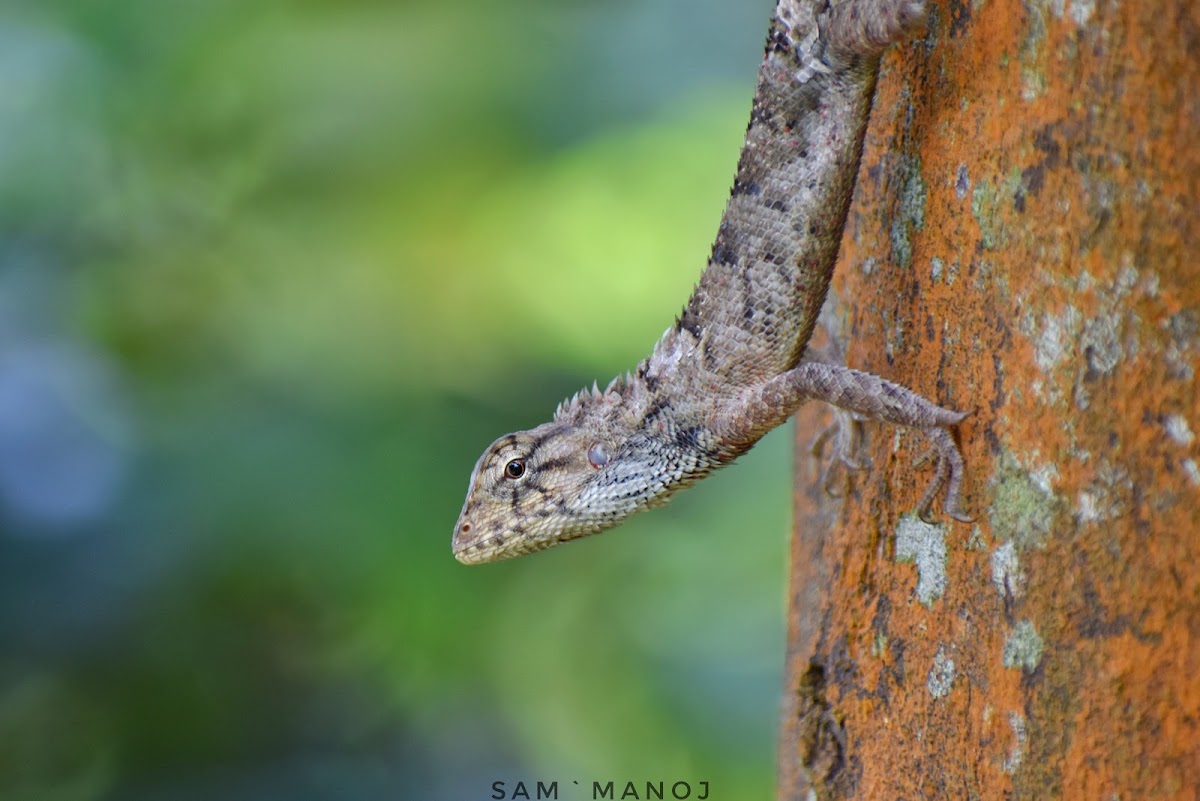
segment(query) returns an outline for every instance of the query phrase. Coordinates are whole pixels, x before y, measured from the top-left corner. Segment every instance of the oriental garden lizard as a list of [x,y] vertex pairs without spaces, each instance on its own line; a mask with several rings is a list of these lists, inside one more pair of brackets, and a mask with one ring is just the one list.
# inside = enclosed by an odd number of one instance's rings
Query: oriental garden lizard
[[[614,526],[638,510],[663,504],[677,491],[736,459],[809,400],[826,401],[842,411],[843,426],[866,418],[919,429],[932,444],[938,468],[916,509],[924,519],[938,494],[945,489],[944,513],[968,521],[961,504],[963,461],[949,429],[966,417],[875,375],[807,358],[805,352],[829,287],[857,175],[881,55],[888,45],[911,37],[925,26],[925,0],[779,0],[771,21],[750,119],[731,192],[707,266],[682,312],[636,369],[613,380],[602,392],[594,386],[559,405],[551,422],[498,438],[478,459],[453,536],[453,552],[461,563],[483,563],[530,553]],[[841,435],[838,460],[857,466],[846,444],[855,438]]]

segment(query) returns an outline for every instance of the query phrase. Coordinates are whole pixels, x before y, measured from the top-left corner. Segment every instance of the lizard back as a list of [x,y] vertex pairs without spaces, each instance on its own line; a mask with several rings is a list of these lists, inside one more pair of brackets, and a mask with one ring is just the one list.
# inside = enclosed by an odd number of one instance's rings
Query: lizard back
[[[675,325],[677,336],[694,338],[704,374],[718,377],[728,391],[755,384],[793,368],[801,358],[826,295],[853,190],[875,80],[877,56],[844,55],[828,45],[827,30],[837,22],[830,8],[814,9],[812,4],[783,0],[772,19],[749,122],[734,181],[706,269]],[[676,346],[666,337],[658,347]]]

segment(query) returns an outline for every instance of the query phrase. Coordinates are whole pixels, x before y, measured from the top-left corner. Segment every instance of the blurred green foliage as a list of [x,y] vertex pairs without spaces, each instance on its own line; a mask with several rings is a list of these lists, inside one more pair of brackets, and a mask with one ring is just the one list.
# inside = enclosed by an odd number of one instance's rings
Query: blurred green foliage
[[771,792],[782,657],[788,492],[788,436],[779,433],[702,488],[605,536],[494,567],[462,568],[449,556],[450,531],[477,453],[498,434],[542,422],[564,395],[635,365],[678,311],[707,256],[744,128],[768,6],[693,0],[385,2],[182,0],[7,0],[0,8],[0,799],[470,799],[490,797],[492,780],[570,781],[709,780],[714,799],[764,798]]

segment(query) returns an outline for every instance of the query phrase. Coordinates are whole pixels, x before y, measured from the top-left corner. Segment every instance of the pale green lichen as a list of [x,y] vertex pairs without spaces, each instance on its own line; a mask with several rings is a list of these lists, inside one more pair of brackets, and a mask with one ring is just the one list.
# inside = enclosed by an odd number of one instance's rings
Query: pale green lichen
[[991,555],[991,573],[992,581],[1001,597],[1008,597],[1017,598],[1022,596],[1025,578],[1020,569],[1018,556],[1013,542],[1009,541],[1002,544]]
[[1121,340],[1121,318],[1118,314],[1104,313],[1088,320],[1084,325],[1076,349],[1086,357],[1087,367],[1079,366],[1073,392],[1075,406],[1082,411],[1091,407],[1091,392],[1097,376],[1106,376],[1112,374],[1125,356],[1125,349]]
[[940,257],[935,256],[930,258],[930,271],[932,282],[944,282],[947,286],[952,286],[955,284],[960,268],[958,260],[953,260],[948,264]]
[[1039,472],[1023,469],[1011,455],[1003,455],[995,469],[993,501],[988,510],[989,520],[994,536],[1001,541],[1011,541],[1019,551],[1042,546],[1051,533],[1053,521],[1063,508],[1063,501],[1051,490],[1055,473],[1052,467]]
[[872,645],[872,656],[881,659],[887,654],[888,648],[888,639],[886,635],[881,632],[877,632],[875,639]]
[[1183,459],[1182,466],[1184,471],[1192,485],[1200,488],[1200,467],[1194,459]]
[[1106,457],[1101,459],[1095,473],[1095,479],[1077,494],[1075,514],[1077,521],[1082,524],[1094,524],[1120,518],[1127,515],[1133,504],[1134,486],[1133,479],[1125,468],[1111,462]]
[[1000,268],[989,258],[981,256],[974,260],[971,266],[972,282],[976,289],[998,299],[1002,299],[1007,305],[1013,298],[1012,290],[1007,272]]
[[1027,738],[1026,724],[1024,716],[1016,711],[1010,711],[1009,716],[1009,722],[1014,734],[1014,743],[1002,765],[1002,770],[1007,774],[1013,774],[1022,762]]
[[[1022,99],[1028,102],[1044,95],[1048,85],[1045,69],[1045,45],[1047,37],[1046,14],[1046,0],[1030,0],[1024,5],[1027,12],[1024,26],[1026,34],[1020,46],[1020,52],[1022,87]],[[1060,0],[1051,0],[1052,3]]]
[[1088,23],[1095,12],[1096,6],[1095,0],[1072,0],[1070,8],[1070,15],[1077,25],[1081,27]]
[[982,551],[987,549],[987,543],[981,526],[974,524],[965,546],[967,551]]
[[907,318],[903,315],[893,314],[890,308],[884,310],[883,315],[887,337],[885,344],[885,352],[889,361],[894,360],[896,353],[903,350],[906,330],[905,323]]
[[1003,244],[1003,230],[1001,221],[999,217],[1000,205],[1000,196],[995,186],[988,180],[979,179],[972,194],[971,211],[980,229],[983,247],[992,251]]
[[1034,346],[1034,357],[1036,365],[1044,372],[1048,372],[1075,353],[1082,324],[1082,314],[1073,306],[1068,305],[1056,314],[1045,314],[1036,322],[1031,318],[1023,318],[1020,325],[1022,332],[1029,336]]
[[1047,77],[1041,70],[1031,66],[1022,69],[1022,99],[1026,101],[1033,101],[1046,94],[1048,83]]
[[895,262],[908,269],[912,262],[912,253],[911,232],[924,229],[927,194],[925,183],[921,174],[921,160],[914,156],[903,156],[901,162],[902,183],[897,211],[888,230]]
[[1019,668],[1026,672],[1031,672],[1036,669],[1042,658],[1044,645],[1032,622],[1028,620],[1022,620],[1015,625],[1005,643],[1003,651],[1003,665],[1008,668]]
[[1193,309],[1186,309],[1168,318],[1165,329],[1169,339],[1163,355],[1169,376],[1180,380],[1192,381],[1195,373],[1193,363],[1196,351],[1200,349],[1200,311]]
[[946,654],[944,646],[940,646],[927,677],[927,688],[932,697],[936,699],[942,698],[950,692],[956,675],[955,661]]
[[895,557],[897,562],[910,562],[916,564],[918,573],[917,594],[919,601],[930,607],[933,601],[943,596],[946,588],[946,568],[947,554],[944,525],[926,523],[913,513],[900,518],[896,526]]
[[1079,348],[1086,355],[1089,368],[1099,375],[1107,375],[1112,373],[1124,355],[1119,329],[1119,316],[1105,314],[1091,319],[1085,324],[1079,344]]
[[1182,415],[1176,414],[1169,414],[1164,421],[1164,427],[1168,437],[1176,443],[1185,447],[1190,446],[1195,438],[1194,434],[1186,419]]
[[1090,21],[1096,10],[1096,0],[1070,0],[1069,5],[1067,0],[1050,0],[1049,7],[1052,13],[1059,19],[1069,18],[1078,26],[1082,27]]

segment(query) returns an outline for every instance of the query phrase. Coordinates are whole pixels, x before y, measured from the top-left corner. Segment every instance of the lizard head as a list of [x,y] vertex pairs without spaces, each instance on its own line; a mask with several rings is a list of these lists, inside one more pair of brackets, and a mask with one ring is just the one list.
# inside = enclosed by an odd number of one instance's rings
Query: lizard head
[[623,516],[595,514],[588,507],[586,488],[609,461],[611,445],[587,434],[583,428],[564,422],[551,422],[530,430],[506,435],[490,445],[477,462],[470,480],[468,494],[454,530],[453,548],[456,559],[467,565],[500,560],[548,548],[558,543],[613,526]]

